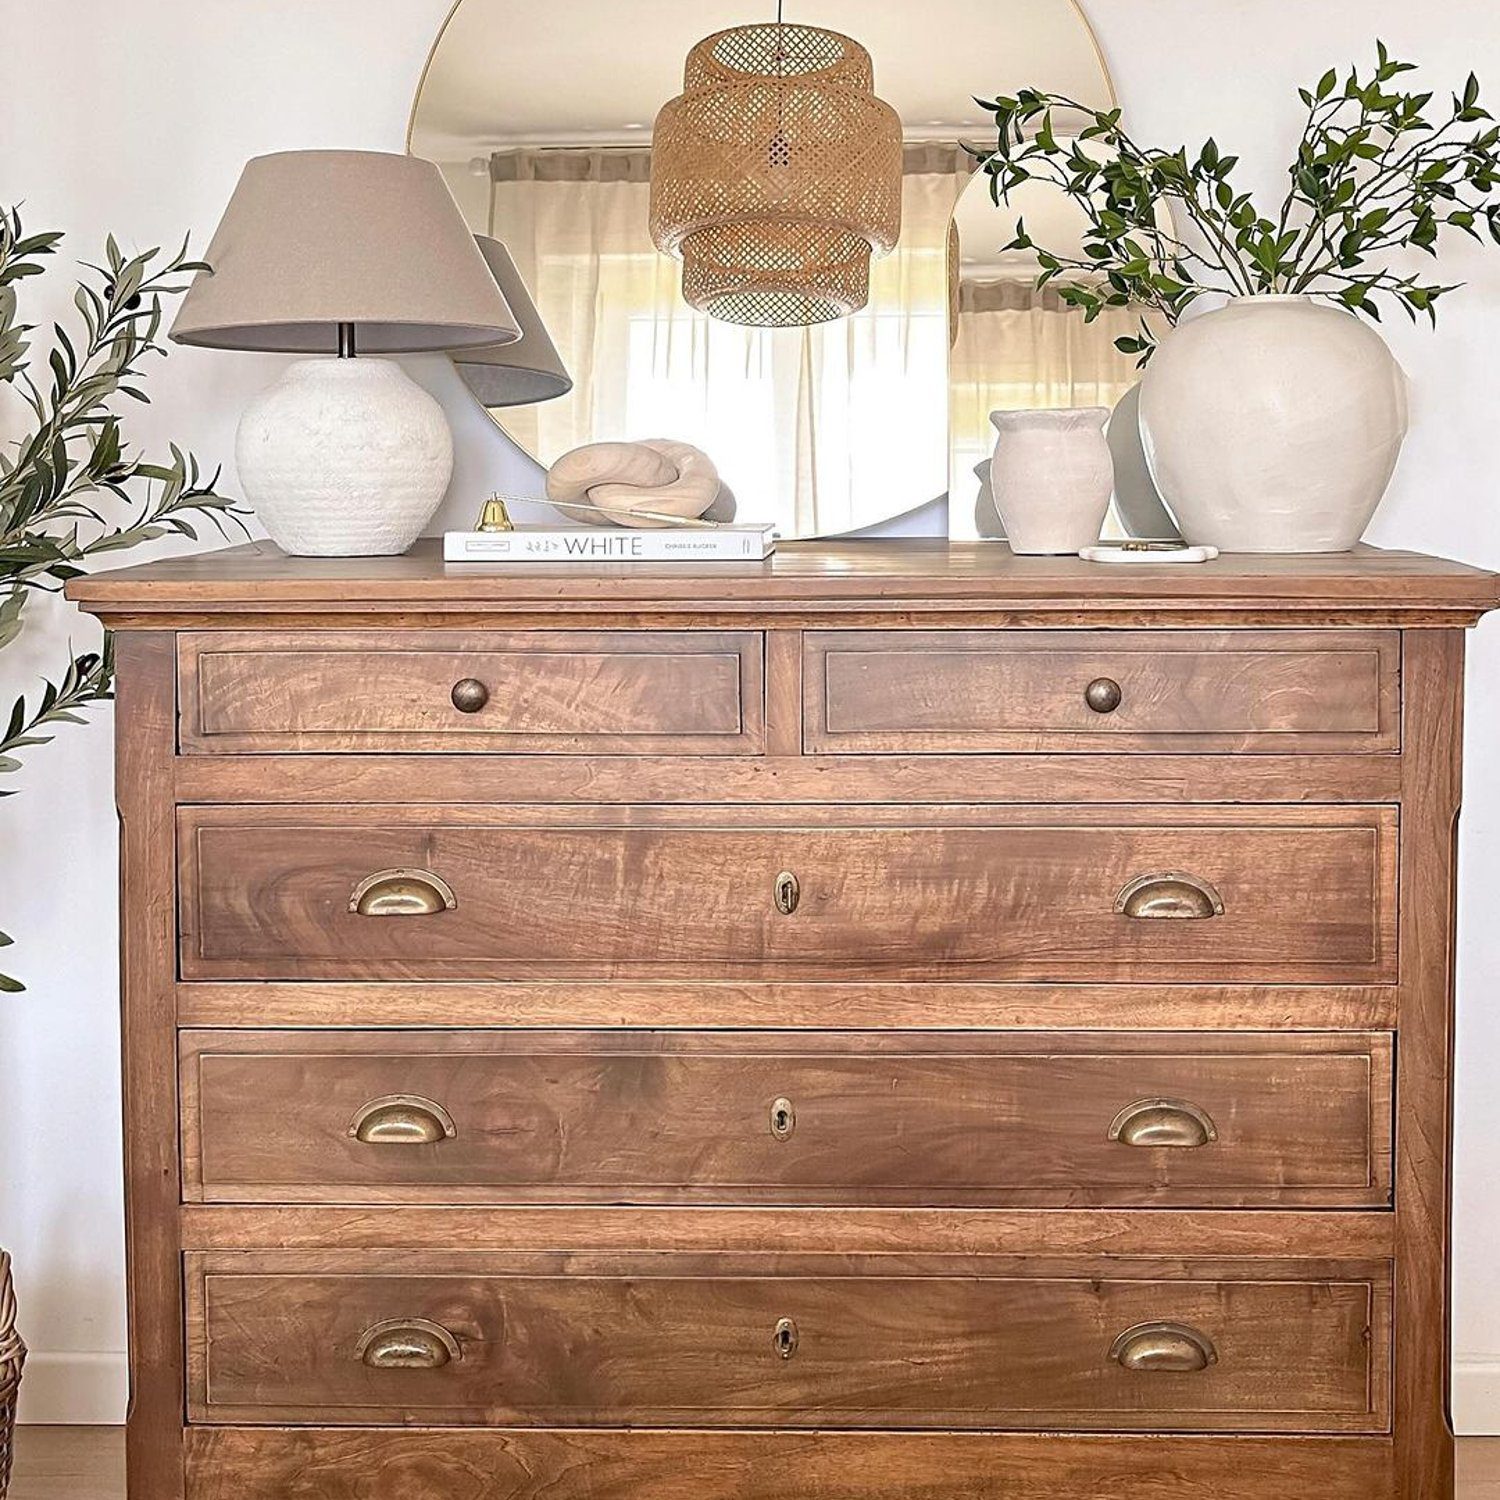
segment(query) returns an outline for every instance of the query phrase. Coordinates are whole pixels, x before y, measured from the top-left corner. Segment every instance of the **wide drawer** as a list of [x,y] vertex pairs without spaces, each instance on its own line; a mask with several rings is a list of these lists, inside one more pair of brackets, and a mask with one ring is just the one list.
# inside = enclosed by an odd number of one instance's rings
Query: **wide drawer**
[[183,1033],[181,1082],[186,1196],[208,1202],[424,1202],[1222,1206],[1376,1206],[1390,1202],[1391,1040],[1379,1034],[984,1033],[945,1035],[460,1032],[195,1032]]
[[549,1255],[218,1252],[187,1256],[190,1421],[250,1423],[436,1423],[571,1427],[644,1426],[838,1428],[1379,1431],[1385,1427],[1390,1295],[1387,1263],[884,1256]]
[[826,753],[1142,750],[1301,752],[1390,751],[1398,746],[1400,698],[1399,634],[1392,631],[1149,631],[954,631],[818,631],[805,635],[805,740],[808,750]]
[[1396,810],[1382,807],[1001,808],[329,807],[202,806],[179,809],[181,968],[185,979],[670,977],[754,976],[1376,983],[1395,980]]
[[406,631],[398,635],[357,631],[308,634],[193,632],[179,636],[180,744],[185,753],[463,751],[669,755],[759,755],[764,743],[764,638],[755,632],[579,631],[477,632]]

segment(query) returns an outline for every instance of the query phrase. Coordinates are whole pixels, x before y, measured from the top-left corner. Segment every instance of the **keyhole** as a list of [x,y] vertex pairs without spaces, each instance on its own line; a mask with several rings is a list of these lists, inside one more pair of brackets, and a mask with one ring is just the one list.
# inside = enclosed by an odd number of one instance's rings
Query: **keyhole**
[[790,1319],[783,1318],[777,1323],[773,1337],[773,1346],[778,1356],[784,1360],[790,1360],[797,1352],[799,1336],[796,1324]]
[[796,1123],[795,1109],[790,1100],[786,1098],[778,1098],[772,1103],[770,1115],[770,1127],[773,1137],[781,1142],[789,1139],[793,1133]]

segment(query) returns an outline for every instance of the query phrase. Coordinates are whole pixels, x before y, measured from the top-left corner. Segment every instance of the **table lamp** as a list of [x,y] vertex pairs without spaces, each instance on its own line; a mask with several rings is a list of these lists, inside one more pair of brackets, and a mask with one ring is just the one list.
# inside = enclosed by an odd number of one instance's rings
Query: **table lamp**
[[539,403],[565,395],[573,388],[573,381],[561,359],[530,294],[506,246],[488,235],[475,235],[475,240],[520,330],[520,339],[481,348],[453,352],[451,357],[466,384],[485,408],[494,409]]
[[441,406],[389,359],[368,356],[492,347],[520,340],[521,331],[436,165],[416,158],[381,152],[324,150],[277,153],[248,162],[205,257],[210,268],[195,277],[170,333],[174,342],[195,346],[324,356],[300,360],[245,410],[239,427],[235,454],[242,487],[273,540],[289,554],[328,556],[387,555],[406,551],[435,513],[452,475],[452,437]]

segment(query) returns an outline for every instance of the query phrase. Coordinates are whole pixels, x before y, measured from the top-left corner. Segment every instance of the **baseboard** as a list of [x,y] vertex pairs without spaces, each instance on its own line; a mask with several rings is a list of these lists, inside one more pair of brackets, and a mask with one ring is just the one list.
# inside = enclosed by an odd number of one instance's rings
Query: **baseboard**
[[22,1423],[56,1425],[111,1425],[123,1423],[128,1400],[128,1367],[125,1351],[59,1353],[31,1352],[25,1364],[19,1396],[17,1420]]
[[1455,1363],[1453,1372],[1452,1399],[1454,1428],[1459,1437],[1487,1437],[1500,1436],[1500,1357],[1484,1358],[1460,1358]]

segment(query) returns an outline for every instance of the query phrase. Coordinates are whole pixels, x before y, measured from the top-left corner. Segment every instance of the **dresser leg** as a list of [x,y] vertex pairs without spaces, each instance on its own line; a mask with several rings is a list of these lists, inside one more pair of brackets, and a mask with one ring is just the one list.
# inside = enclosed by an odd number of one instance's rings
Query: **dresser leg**
[[126,1434],[128,1500],[182,1500],[183,1486],[184,1341],[178,1223],[180,1192],[177,1123],[175,992],[174,813],[171,781],[175,743],[174,635],[156,632],[123,632],[117,639],[116,767],[121,859],[121,966],[127,1269],[131,1329],[130,1408]]
[[1399,1025],[1397,1101],[1395,1431],[1399,1500],[1451,1500],[1454,1490],[1454,1445],[1449,1414],[1449,1278],[1451,1089],[1452,1077],[1456,838],[1461,792],[1462,707],[1465,639],[1461,630],[1416,630],[1404,632],[1403,782]]

